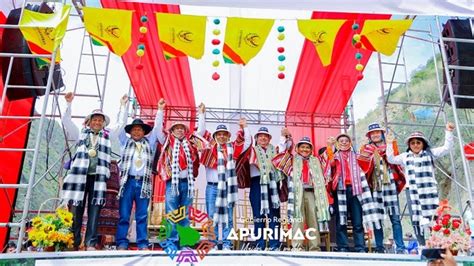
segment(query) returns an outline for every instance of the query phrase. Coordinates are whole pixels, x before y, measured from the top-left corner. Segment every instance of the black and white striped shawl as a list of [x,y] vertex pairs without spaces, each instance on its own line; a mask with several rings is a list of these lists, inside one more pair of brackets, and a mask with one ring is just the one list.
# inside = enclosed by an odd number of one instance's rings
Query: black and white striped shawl
[[225,227],[227,224],[229,215],[233,215],[232,213],[228,213],[228,208],[233,208],[238,199],[238,194],[237,177],[235,169],[235,161],[233,158],[233,150],[232,143],[227,143],[227,163],[222,150],[221,146],[217,144],[217,165],[218,179],[217,196],[215,204],[216,210],[213,217],[214,225],[221,224]]
[[142,160],[145,166],[140,198],[151,198],[151,180],[152,170],[153,156],[151,147],[147,138],[143,137],[140,141],[135,141],[130,137],[127,142],[123,153],[121,157],[121,168],[122,168],[120,176],[120,188],[119,192],[117,196],[119,199],[123,194],[123,190],[126,183],[128,179],[128,174],[133,162],[133,157],[135,153],[136,147],[136,143],[140,143],[143,148]]
[[[372,197],[372,194],[364,173],[355,162],[356,154],[354,151],[350,151],[349,160],[351,167],[349,167],[351,173],[345,173],[351,175],[352,184],[359,184],[361,192],[358,193],[357,190],[352,190],[354,196],[356,196],[360,203],[362,208],[363,223],[366,228],[381,228],[383,217],[377,210],[377,206]],[[344,171],[339,171],[341,175],[338,179],[337,193],[339,216],[341,225],[347,224],[347,204],[345,180],[345,176]],[[344,169],[344,160],[336,154],[335,159],[340,161],[340,168]],[[356,167],[359,169],[354,169]]]
[[172,176],[171,174],[172,194],[174,196],[179,196],[179,181],[180,175],[179,177],[181,171],[179,165],[179,158],[180,146],[182,145],[184,150],[187,162],[187,170],[188,192],[188,198],[191,199],[194,197],[194,187],[193,164],[190,143],[186,137],[181,140],[174,138],[174,144],[172,148],[172,159],[171,164]]
[[431,220],[436,211],[436,210],[439,205],[439,200],[437,188],[437,182],[434,176],[434,168],[432,155],[424,149],[418,158],[410,150],[404,159],[405,171],[407,174],[409,192],[411,203],[411,207],[413,211],[412,218],[412,224],[417,234],[420,234],[419,230],[421,225],[422,218]]
[[[399,207],[398,199],[398,195],[392,169],[388,164],[382,157],[377,157],[380,158],[380,171],[372,171],[373,179],[381,184],[375,188],[372,194],[374,200],[376,204],[378,212],[382,215],[384,215],[386,211],[388,215],[396,214],[400,214]],[[389,179],[389,183],[383,183],[383,177],[384,171],[386,171],[388,175]],[[376,172],[380,174],[380,176],[376,176]],[[376,158],[374,155],[374,161]]]
[[[75,206],[79,206],[83,204],[89,164],[89,156],[86,144],[87,140],[92,132],[89,128],[85,128],[81,132],[79,140],[76,144],[77,148],[71,164],[71,168],[63,183],[61,195],[62,202],[72,203]],[[99,133],[98,146],[97,150],[98,162],[96,168],[96,172],[94,186],[94,192],[93,201],[89,204],[98,205],[105,205],[106,182],[110,175],[110,168],[109,170],[111,155],[111,143],[109,139],[108,131],[102,129]]]

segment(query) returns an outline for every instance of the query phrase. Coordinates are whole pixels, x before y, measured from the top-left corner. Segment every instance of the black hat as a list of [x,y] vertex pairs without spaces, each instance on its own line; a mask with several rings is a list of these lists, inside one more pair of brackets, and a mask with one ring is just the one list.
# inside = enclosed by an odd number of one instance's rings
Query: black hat
[[125,126],[125,130],[129,135],[131,130],[134,126],[141,126],[145,133],[145,135],[146,135],[151,132],[152,128],[150,125],[146,124],[140,119],[134,119],[130,125]]

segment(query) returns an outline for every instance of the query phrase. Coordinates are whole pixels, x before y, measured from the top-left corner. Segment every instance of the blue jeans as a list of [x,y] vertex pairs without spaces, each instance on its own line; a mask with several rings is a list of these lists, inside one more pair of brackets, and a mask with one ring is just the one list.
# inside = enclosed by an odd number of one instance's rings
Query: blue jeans
[[118,247],[128,248],[129,242],[127,235],[129,229],[130,223],[129,224],[133,202],[135,202],[135,209],[136,231],[137,237],[136,242],[139,249],[144,248],[148,248],[147,223],[148,212],[149,198],[140,198],[142,183],[141,179],[140,181],[129,178],[124,186],[123,193],[119,200],[119,214],[120,216],[116,234],[116,243]]
[[[346,186],[346,194],[347,214],[351,216],[351,220],[353,228],[354,250],[356,252],[366,251],[365,250],[364,230],[362,222],[362,208],[360,203],[357,197],[352,194],[352,186]],[[340,222],[338,200],[336,193],[335,201],[336,231],[336,241],[338,249],[340,250],[349,251],[349,244],[347,232],[347,225],[341,225]]]
[[[206,187],[206,210],[209,217],[213,219],[216,209],[215,205],[218,192],[217,185],[209,185],[209,183]],[[228,221],[227,225],[222,230],[222,242],[223,248],[232,248],[232,241],[227,239],[230,232],[233,227],[233,208],[228,208]],[[216,225],[214,229],[215,234],[217,239],[213,241],[217,246],[219,233],[219,225]]]
[[[187,179],[180,179],[178,186],[179,195],[173,195],[172,189],[171,180],[166,182],[165,206],[166,214],[174,210],[178,209],[183,206],[185,206],[185,218],[177,223],[182,226],[189,226],[190,223],[188,218],[189,214],[189,207],[192,202],[192,198],[188,194],[188,184]],[[169,239],[175,243],[176,247],[179,247],[178,239],[179,241],[178,233],[176,229],[176,225],[171,222],[173,228]]]
[[[401,252],[405,250],[406,249],[403,240],[403,235],[402,228],[400,220],[400,215],[396,214],[389,215],[392,224],[393,238],[396,245],[396,250],[397,252]],[[384,236],[383,227],[379,228],[381,229],[374,229],[374,233],[376,245],[376,249],[379,250],[384,250],[384,247],[383,242]]]
[[[256,242],[258,248],[265,249],[265,242],[263,238],[263,228],[265,228],[265,215],[260,215],[261,203],[261,195],[260,180],[260,176],[256,177],[251,178],[250,192],[249,196],[253,214],[254,226],[254,235],[258,235],[259,230],[261,232],[261,236]],[[279,219],[280,217],[280,210],[272,208],[271,196],[269,194],[269,199],[270,213],[266,216],[269,220],[269,229],[275,230],[276,227],[280,227]],[[280,243],[278,239],[273,239],[269,241],[269,248],[272,250],[279,249]],[[270,191],[270,189],[267,190]]]

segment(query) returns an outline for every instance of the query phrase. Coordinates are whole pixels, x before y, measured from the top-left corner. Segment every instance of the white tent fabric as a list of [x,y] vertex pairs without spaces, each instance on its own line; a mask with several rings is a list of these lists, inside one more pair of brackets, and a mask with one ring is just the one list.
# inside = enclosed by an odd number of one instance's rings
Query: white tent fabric
[[474,16],[474,0],[376,0],[313,0],[198,0],[124,0],[126,1],[182,5],[201,6],[229,7],[240,8],[288,9],[297,10],[313,10],[333,12],[368,13],[390,14],[413,15],[431,15],[454,16],[465,16],[469,17]]

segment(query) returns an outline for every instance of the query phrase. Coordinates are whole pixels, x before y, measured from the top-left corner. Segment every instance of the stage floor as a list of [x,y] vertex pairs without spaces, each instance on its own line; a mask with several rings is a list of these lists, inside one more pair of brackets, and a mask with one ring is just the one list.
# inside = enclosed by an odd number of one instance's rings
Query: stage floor
[[[82,251],[78,252],[41,252],[14,254],[2,254],[0,261],[0,265],[51,265],[64,266],[75,265],[79,266],[90,265],[112,266],[121,265],[176,265],[180,264],[187,265],[272,265],[322,265],[326,266],[341,265],[362,265],[366,266],[411,265],[427,265],[427,262],[416,255],[374,254],[323,252],[282,252],[260,251],[210,251],[202,260],[199,256],[193,257],[181,257],[176,256],[173,260],[163,251]],[[458,265],[474,266],[474,257],[457,256]]]

